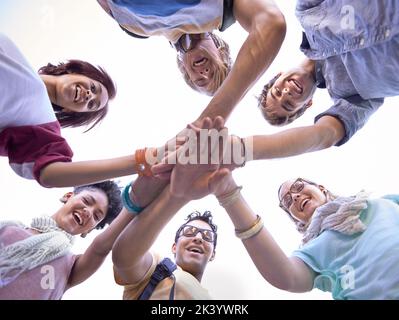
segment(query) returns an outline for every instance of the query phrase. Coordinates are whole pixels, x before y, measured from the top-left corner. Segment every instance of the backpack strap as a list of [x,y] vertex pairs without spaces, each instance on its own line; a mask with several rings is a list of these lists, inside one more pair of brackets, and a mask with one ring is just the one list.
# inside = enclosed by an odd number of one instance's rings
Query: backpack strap
[[175,278],[173,273],[177,268],[176,264],[168,258],[164,258],[161,262],[158,263],[151,277],[149,282],[141,294],[138,298],[138,300],[148,300],[152,294],[159,282],[168,277],[171,277],[173,280],[173,284],[169,296],[169,300],[174,300]]

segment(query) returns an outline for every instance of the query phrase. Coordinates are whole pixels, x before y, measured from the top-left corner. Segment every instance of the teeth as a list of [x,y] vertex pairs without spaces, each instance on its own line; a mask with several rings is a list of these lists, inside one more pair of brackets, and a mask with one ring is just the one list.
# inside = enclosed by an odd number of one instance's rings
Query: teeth
[[206,58],[203,58],[199,60],[194,62],[194,66],[199,67],[197,66],[201,66],[205,64],[207,60]]
[[309,200],[310,199],[306,199],[302,202],[301,209],[302,210],[303,210],[305,206]]
[[79,85],[76,85],[74,102],[76,102],[80,100],[81,93],[81,89]]
[[197,253],[202,253],[202,251],[196,248],[193,248],[189,250],[189,251]]
[[302,93],[303,90],[301,86],[296,80],[292,79],[291,81],[295,86],[295,88],[296,86],[298,90]]
[[78,221],[78,224],[81,225],[83,224],[83,222],[79,214],[75,212],[73,213],[74,217],[76,217]]

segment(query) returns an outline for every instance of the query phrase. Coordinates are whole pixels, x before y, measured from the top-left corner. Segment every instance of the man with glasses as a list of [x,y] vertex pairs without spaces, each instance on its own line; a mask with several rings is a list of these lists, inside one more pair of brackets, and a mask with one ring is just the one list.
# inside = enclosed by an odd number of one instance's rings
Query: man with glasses
[[[129,268],[128,272],[118,264],[118,259],[114,253],[115,277],[117,283],[125,286],[123,298],[131,300],[140,299],[178,300],[197,299],[211,299],[206,289],[203,288],[200,282],[208,262],[213,260],[215,256],[215,250],[217,239],[217,227],[212,221],[212,216],[209,210],[202,213],[196,211],[188,215],[184,224],[180,226],[176,233],[175,240],[172,246],[172,251],[175,257],[176,264],[158,254],[146,252],[139,262],[135,264],[134,268]],[[143,272],[146,260],[152,260],[147,272]],[[169,266],[169,274],[159,273],[161,269]],[[161,277],[157,281],[156,277]]]
[[[187,148],[181,146],[178,150],[178,161],[171,174],[170,183],[157,198],[147,207],[143,210],[132,204],[129,196],[124,197],[124,205],[136,217],[119,236],[113,247],[113,258],[115,278],[117,283],[124,286],[124,299],[210,299],[208,292],[202,287],[201,282],[207,264],[214,258],[217,239],[217,227],[212,221],[212,216],[209,211],[203,213],[195,212],[189,215],[186,222],[177,230],[172,248],[177,266],[158,255],[150,252],[151,247],[164,227],[176,213],[191,200],[199,199],[211,193],[207,181],[208,176],[214,174],[218,167],[210,161],[203,163],[199,161],[192,165],[184,165],[180,159],[186,155]],[[197,160],[207,158],[220,148],[219,143],[202,143],[200,137],[201,133],[198,129],[196,143],[199,151]],[[215,129],[220,132],[224,127],[224,123],[221,118],[216,118],[213,122],[208,118],[204,118],[201,129]],[[213,131],[208,131],[208,142],[210,141]],[[223,152],[219,152],[219,157],[223,158]]]

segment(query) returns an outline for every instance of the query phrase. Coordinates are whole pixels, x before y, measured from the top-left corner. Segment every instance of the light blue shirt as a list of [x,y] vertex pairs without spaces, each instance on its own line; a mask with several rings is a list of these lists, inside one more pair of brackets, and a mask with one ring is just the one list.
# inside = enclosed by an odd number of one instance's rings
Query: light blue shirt
[[349,236],[335,231],[327,230],[298,250],[294,251],[293,255],[301,259],[307,265],[317,273],[314,283],[314,287],[324,291],[331,291],[334,299],[399,299],[399,207],[398,202],[399,196],[395,195],[380,199],[368,200],[368,206],[361,214],[361,220],[368,226],[364,232]]
[[125,29],[137,35],[144,36],[153,36],[157,35],[164,36],[171,42],[176,42],[183,34],[187,34],[210,32],[217,29],[224,30],[235,21],[232,15],[232,6],[231,1],[217,0],[106,0],[111,16]]
[[345,137],[336,144],[341,145],[348,141],[368,120],[371,115],[383,104],[385,97],[399,95],[399,0],[297,0],[296,14],[306,34],[306,40],[300,48],[308,58],[316,61],[316,77],[323,80],[334,102],[333,106],[326,111],[316,117],[315,121],[326,115],[334,116],[341,121],[345,129]]

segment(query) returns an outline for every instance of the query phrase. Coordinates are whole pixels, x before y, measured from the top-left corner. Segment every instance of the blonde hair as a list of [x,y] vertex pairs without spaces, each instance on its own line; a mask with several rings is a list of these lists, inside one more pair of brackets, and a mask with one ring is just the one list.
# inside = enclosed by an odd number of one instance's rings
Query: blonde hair
[[[216,63],[217,68],[213,79],[210,83],[206,89],[206,94],[212,96],[213,96],[218,89],[226,78],[230,71],[232,66],[232,60],[230,56],[230,52],[229,45],[221,38],[213,33],[209,33],[214,43],[218,50],[218,54],[214,54],[213,52],[208,52]],[[178,67],[183,76],[186,83],[194,90],[198,91],[198,89],[195,85],[191,80],[188,74],[182,61],[178,54],[177,61]]]

